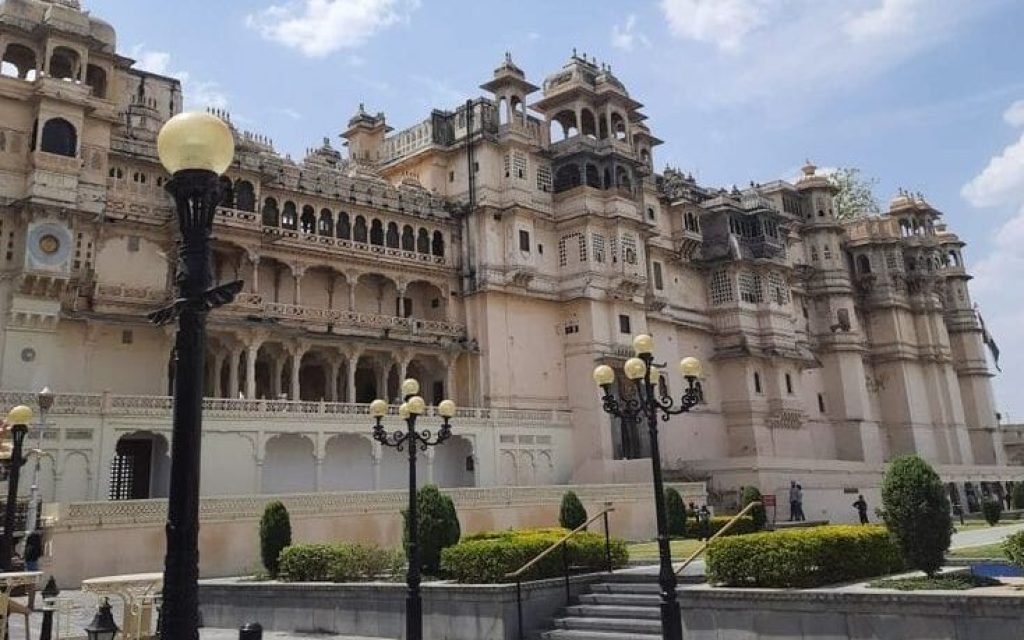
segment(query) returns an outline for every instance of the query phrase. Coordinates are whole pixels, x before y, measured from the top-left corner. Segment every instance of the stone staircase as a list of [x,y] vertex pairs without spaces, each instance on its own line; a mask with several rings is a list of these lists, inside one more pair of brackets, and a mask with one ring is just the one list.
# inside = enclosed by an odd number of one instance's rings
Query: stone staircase
[[[588,593],[578,596],[578,603],[565,607],[561,616],[554,619],[554,629],[537,635],[542,640],[661,640],[661,627],[657,578],[650,574],[622,572],[610,575],[602,582],[592,585]],[[681,582],[703,582],[703,576],[680,576]]]

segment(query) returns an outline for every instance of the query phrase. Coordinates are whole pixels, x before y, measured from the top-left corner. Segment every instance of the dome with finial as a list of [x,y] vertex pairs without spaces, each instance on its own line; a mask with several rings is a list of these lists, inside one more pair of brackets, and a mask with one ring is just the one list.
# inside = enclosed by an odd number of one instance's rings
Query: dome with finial
[[366,124],[373,125],[377,124],[377,119],[366,111],[364,103],[359,103],[357,110],[347,123],[350,128],[359,124]]
[[890,211],[897,211],[914,207],[915,203],[911,195],[904,188],[899,188],[897,194],[891,199],[889,207]]
[[801,169],[802,175],[797,181],[796,185],[797,189],[802,190],[817,188],[834,188],[833,184],[825,175],[817,173],[818,168],[809,158]]

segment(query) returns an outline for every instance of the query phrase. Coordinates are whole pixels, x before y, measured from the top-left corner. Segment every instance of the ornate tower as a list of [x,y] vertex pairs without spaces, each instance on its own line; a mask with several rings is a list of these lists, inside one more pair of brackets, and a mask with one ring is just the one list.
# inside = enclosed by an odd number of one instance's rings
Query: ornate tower
[[837,459],[880,463],[884,459],[885,451],[877,420],[869,401],[865,378],[865,350],[863,329],[854,304],[854,292],[844,250],[844,231],[842,223],[836,218],[833,199],[837,188],[824,176],[817,174],[815,166],[808,162],[796,187],[804,198],[803,223],[800,231],[810,275],[806,287],[810,339],[817,349],[822,365],[822,375],[825,391],[819,398],[819,408],[826,413],[833,429]]

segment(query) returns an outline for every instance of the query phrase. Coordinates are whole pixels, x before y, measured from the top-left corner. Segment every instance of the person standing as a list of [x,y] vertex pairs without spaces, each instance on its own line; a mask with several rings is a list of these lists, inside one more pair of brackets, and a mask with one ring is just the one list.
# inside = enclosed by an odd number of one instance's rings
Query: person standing
[[803,492],[801,484],[795,484],[796,490],[795,494],[796,498],[796,519],[799,521],[805,521],[806,519],[803,507]]
[[869,521],[867,513],[868,509],[868,505],[862,493],[860,494],[857,501],[852,504],[857,510],[861,524],[864,525],[869,524]]
[[794,521],[798,519],[799,509],[799,492],[797,488],[797,484],[795,481],[791,481],[789,492],[790,514],[789,521]]
[[710,539],[711,521],[711,515],[707,505],[702,505],[698,513],[698,520],[700,524],[700,539],[703,541]]
[[43,555],[43,542],[41,533],[38,531],[33,531],[27,537],[25,542],[23,556],[25,563],[25,567],[27,571],[38,571],[40,557]]

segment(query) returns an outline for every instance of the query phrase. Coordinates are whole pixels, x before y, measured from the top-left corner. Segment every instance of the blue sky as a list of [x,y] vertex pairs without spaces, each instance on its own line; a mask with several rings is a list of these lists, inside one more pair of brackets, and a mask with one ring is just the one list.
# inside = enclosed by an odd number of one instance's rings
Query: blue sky
[[646,109],[653,132],[667,143],[655,151],[656,166],[670,164],[693,172],[710,185],[731,185],[793,176],[806,157],[823,166],[854,166],[878,180],[877,195],[884,204],[899,186],[923,192],[967,243],[968,266],[975,273],[974,296],[1002,350],[1002,372],[995,381],[1002,412],[1024,420],[1024,242],[1024,44],[1018,29],[1024,22],[1024,3],[1013,0],[522,0],[511,2],[451,0],[82,0],[87,9],[115,25],[121,51],[149,69],[183,78],[191,107],[212,104],[229,110],[236,125],[273,137],[278,149],[299,158],[304,150],[340,133],[360,101],[371,111],[384,111],[391,125],[400,129],[424,119],[432,108],[449,108],[475,94],[508,49],[535,84],[564,64],[573,47],[612,65],[614,72]]

